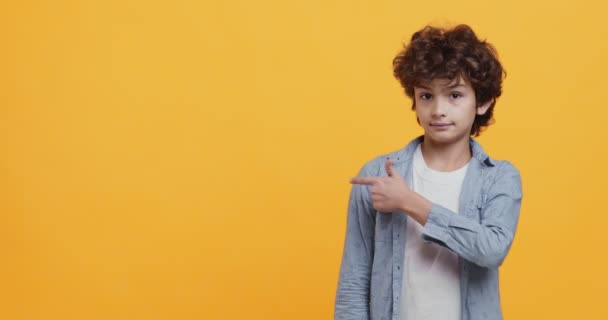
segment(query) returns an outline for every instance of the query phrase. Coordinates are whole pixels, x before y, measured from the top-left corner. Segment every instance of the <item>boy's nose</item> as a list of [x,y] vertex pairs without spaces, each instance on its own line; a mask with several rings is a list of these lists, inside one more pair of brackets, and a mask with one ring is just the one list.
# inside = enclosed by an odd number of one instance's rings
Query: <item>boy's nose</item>
[[431,111],[431,115],[434,117],[441,117],[446,115],[446,111],[447,109],[444,103],[438,101],[433,104]]

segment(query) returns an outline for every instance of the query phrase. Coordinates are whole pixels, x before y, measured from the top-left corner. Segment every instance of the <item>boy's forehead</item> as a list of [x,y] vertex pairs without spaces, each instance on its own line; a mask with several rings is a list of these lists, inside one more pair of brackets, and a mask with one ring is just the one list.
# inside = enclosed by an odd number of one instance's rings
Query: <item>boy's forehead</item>
[[452,88],[460,86],[469,86],[469,84],[463,76],[459,76],[452,79],[448,78],[440,77],[429,80],[420,81],[414,86],[418,87],[425,88],[437,87],[435,86],[441,87]]

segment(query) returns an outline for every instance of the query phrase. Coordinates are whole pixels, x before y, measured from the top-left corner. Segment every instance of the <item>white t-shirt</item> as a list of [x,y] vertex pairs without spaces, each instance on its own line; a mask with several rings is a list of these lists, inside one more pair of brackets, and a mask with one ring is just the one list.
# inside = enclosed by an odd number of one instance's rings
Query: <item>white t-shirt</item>
[[[461,320],[461,310],[460,273],[458,258],[456,254],[448,249],[435,243],[423,240],[422,235],[423,226],[408,216],[406,238],[400,308],[400,320]],[[469,163],[455,171],[445,172],[436,171],[428,167],[425,162],[419,144],[414,154],[413,163],[413,190],[420,194],[430,201],[445,207],[457,213],[461,188]]]

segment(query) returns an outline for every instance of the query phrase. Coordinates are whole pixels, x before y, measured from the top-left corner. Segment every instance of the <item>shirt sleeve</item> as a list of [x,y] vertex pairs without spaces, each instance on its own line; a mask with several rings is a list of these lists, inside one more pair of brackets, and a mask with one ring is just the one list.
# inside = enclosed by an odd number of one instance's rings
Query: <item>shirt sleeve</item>
[[518,222],[522,197],[521,179],[519,171],[511,164],[505,160],[499,166],[496,179],[489,188],[486,201],[479,207],[481,219],[477,220],[456,213],[440,205],[433,203],[425,225],[423,229],[423,238],[428,241],[433,241],[450,249],[463,258],[475,264],[483,267],[496,268],[502,264],[511,246]]
[[[372,205],[369,190],[369,186],[353,184],[351,188],[348,205],[346,234],[337,290],[335,302],[334,318],[338,320],[347,319],[369,319],[370,279],[374,249],[373,245],[376,212]],[[359,177],[374,175],[368,162],[358,173]]]

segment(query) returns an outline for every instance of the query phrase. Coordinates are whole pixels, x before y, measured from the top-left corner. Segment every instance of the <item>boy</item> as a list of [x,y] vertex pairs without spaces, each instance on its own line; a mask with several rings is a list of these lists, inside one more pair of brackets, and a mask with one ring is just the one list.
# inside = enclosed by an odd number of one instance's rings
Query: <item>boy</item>
[[335,319],[450,320],[502,319],[498,281],[498,270],[511,246],[517,226],[522,196],[520,173],[510,162],[491,159],[472,136],[476,136],[491,123],[496,100],[501,94],[503,70],[492,45],[480,40],[468,25],[460,25],[448,30],[427,26],[413,35],[410,42],[393,60],[394,75],[413,102],[412,108],[424,133],[401,149],[373,159],[364,165],[356,178],[351,179],[352,187],[349,200],[346,236],[335,303]]

